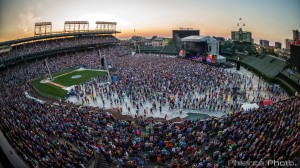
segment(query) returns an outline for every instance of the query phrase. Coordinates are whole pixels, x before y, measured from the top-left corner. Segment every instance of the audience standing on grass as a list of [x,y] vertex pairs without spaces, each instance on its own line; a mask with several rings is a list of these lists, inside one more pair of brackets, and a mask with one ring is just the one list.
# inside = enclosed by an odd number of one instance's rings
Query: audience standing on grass
[[[0,74],[0,108],[0,128],[20,157],[31,167],[86,167],[91,159],[96,154],[104,155],[113,167],[136,167],[151,166],[174,167],[191,167],[195,168],[208,167],[223,167],[228,165],[229,161],[236,160],[248,161],[253,160],[263,161],[272,160],[299,160],[300,133],[300,100],[298,96],[284,100],[274,97],[278,101],[271,105],[247,112],[235,112],[223,118],[211,118],[205,121],[195,120],[187,120],[180,123],[174,123],[170,121],[150,122],[135,119],[129,120],[118,119],[110,114],[93,107],[79,107],[72,104],[65,104],[55,105],[50,103],[42,104],[26,98],[24,92],[31,88],[29,80],[46,74],[46,69],[43,64],[43,60],[18,65],[2,70]],[[117,57],[120,51],[128,52],[130,51],[120,46],[104,48],[100,51],[106,55],[108,64],[115,64],[118,69],[118,82],[112,83],[108,90],[107,94],[112,93],[120,94],[124,93],[135,100],[141,100],[149,101],[151,99],[169,103],[172,96],[176,95],[175,102],[181,92],[183,100],[195,91],[206,94],[206,103],[212,106],[216,104],[213,97],[223,89],[226,97],[226,89],[222,84],[229,83],[229,87],[234,87],[237,83],[248,85],[246,77],[225,71],[223,69],[195,63],[185,60],[163,57],[156,59],[154,55],[141,55],[136,58],[132,56]],[[70,67],[83,66],[90,68],[99,68],[100,58],[97,51],[87,51],[51,57],[48,58],[49,67],[52,72],[57,72]],[[239,95],[236,99],[246,99],[247,95]],[[164,95],[156,95],[156,92],[166,93]],[[186,107],[179,108],[193,108],[187,103]],[[160,103],[155,106],[159,109]],[[189,103],[194,101],[184,100]],[[222,103],[222,99],[216,103]]]

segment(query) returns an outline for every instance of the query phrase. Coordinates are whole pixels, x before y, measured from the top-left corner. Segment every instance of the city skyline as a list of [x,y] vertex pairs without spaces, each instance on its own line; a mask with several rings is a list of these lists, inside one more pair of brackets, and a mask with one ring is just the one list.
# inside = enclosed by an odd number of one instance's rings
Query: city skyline
[[251,31],[255,43],[259,43],[259,40],[265,39],[270,41],[270,45],[274,46],[275,42],[280,42],[285,45],[285,38],[292,38],[292,30],[299,29],[300,23],[300,13],[297,6],[300,6],[300,1],[296,0],[285,1],[283,0],[266,0],[262,1],[256,0],[249,1],[243,0],[212,0],[207,2],[202,0],[190,0],[186,1],[170,0],[161,1],[157,0],[149,1],[138,0],[118,1],[98,1],[90,0],[86,1],[78,0],[73,1],[67,0],[61,2],[57,0],[29,0],[25,1],[11,0],[8,1],[0,0],[0,41],[18,38],[26,36],[33,36],[35,22],[51,21],[53,26],[53,31],[63,31],[64,21],[71,20],[80,20],[89,21],[90,26],[90,30],[95,29],[95,21],[117,21],[117,30],[122,32],[116,36],[122,39],[128,38],[134,35],[149,37],[156,35],[167,37],[171,37],[172,30],[182,27],[188,27],[200,30],[200,35],[221,36],[219,37],[230,38],[231,31],[239,30],[237,24],[241,17],[245,23],[244,31]]

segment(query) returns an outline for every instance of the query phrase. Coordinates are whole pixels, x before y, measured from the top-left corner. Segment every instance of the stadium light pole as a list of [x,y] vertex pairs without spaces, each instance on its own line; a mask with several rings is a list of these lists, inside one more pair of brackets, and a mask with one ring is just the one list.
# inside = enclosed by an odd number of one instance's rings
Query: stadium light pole
[[51,72],[48,65],[47,59],[45,59],[45,64],[47,68],[49,76],[50,76],[50,80],[52,80],[53,79],[51,73]]

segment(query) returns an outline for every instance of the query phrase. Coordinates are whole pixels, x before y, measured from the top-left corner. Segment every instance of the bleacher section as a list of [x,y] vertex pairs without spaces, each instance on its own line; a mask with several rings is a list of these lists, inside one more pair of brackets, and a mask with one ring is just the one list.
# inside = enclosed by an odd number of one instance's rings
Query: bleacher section
[[233,43],[233,49],[238,51],[239,52],[249,52],[247,53],[252,54],[256,53],[256,51],[252,44],[246,43],[241,43],[235,42],[237,43]]
[[225,43],[222,45],[224,49],[229,48],[231,49],[233,46],[231,42],[225,41],[227,42],[223,42]]
[[280,73],[287,64],[286,61],[283,60],[272,56],[265,55],[263,56],[258,56],[260,57],[252,56],[247,56],[240,58],[242,63],[243,63],[257,70],[266,76],[270,78],[274,77]]
[[175,45],[176,44],[170,44],[172,45],[162,46],[140,46],[140,52],[143,53],[162,54],[167,54],[176,55],[178,54],[178,50]]
[[221,46],[220,44],[220,54],[225,55],[233,55],[234,53],[234,51],[232,43],[227,41],[228,42],[224,42]]
[[256,53],[256,52],[255,48],[251,45],[250,47],[249,45],[247,46],[243,49],[249,53],[254,53],[252,54]]
[[237,54],[233,56],[227,56],[226,59],[230,61],[236,62],[236,60],[240,59],[241,63],[241,65],[247,68],[249,68],[260,75],[261,75],[266,78],[269,82],[276,83],[282,86],[290,95],[294,95],[296,90],[300,93],[300,75],[293,73],[292,73],[290,69],[285,70],[285,68],[289,66],[288,62],[282,59],[269,55],[259,55],[251,56],[243,54]]
[[224,42],[221,46],[220,44],[220,54],[225,55],[233,55],[237,52],[245,53],[246,52],[251,55],[257,53],[256,50],[252,44],[247,42],[232,42],[226,41],[228,42]]
[[287,69],[281,72],[280,73],[285,76],[291,79],[291,80],[299,85],[300,85],[300,76],[297,75],[293,73],[292,74],[290,69]]
[[103,154],[99,154],[96,158],[96,159],[95,163],[94,168],[109,168],[113,167],[112,163],[108,162]]
[[72,37],[56,39],[47,40],[47,41],[30,42],[19,44],[15,44],[9,52],[0,53],[0,63],[6,63],[10,61],[18,60],[23,59],[30,59],[34,56],[37,55],[51,52],[55,51],[59,51],[61,50],[62,52],[69,49],[74,51],[81,48],[92,48],[105,44],[114,44],[118,42],[118,41],[119,40],[112,36],[84,36],[80,37]]
[[157,54],[161,51],[163,47],[161,46],[140,46],[139,48],[141,53],[157,53]]
[[161,51],[161,53],[166,54],[170,54],[168,53],[173,54],[177,54],[178,52],[176,47],[175,44],[173,45],[169,45],[164,47]]

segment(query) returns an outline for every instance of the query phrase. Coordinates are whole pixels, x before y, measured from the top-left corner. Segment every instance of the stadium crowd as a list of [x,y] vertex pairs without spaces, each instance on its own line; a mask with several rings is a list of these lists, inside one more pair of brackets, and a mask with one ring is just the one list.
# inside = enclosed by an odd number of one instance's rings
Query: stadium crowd
[[[83,105],[90,102],[90,99],[101,99],[102,105],[111,103],[111,107],[118,107],[126,105],[124,110],[130,113],[135,113],[139,116],[143,116],[143,111],[145,115],[150,116],[154,111],[158,111],[162,112],[162,108],[167,108],[169,112],[181,111],[186,109],[197,110],[217,111],[228,112],[228,111],[235,112],[241,109],[242,103],[247,102],[255,102],[259,104],[261,100],[265,99],[280,100],[287,96],[277,88],[275,93],[270,85],[261,82],[257,84],[253,81],[253,76],[248,77],[247,75],[225,70],[222,68],[179,59],[162,55],[140,54],[136,56],[120,57],[108,57],[108,64],[118,64],[117,69],[118,73],[113,73],[117,80],[110,85],[106,86],[101,84],[102,81],[96,79],[92,82],[89,82],[76,88],[74,93],[76,93],[77,99]],[[147,102],[153,105],[146,107]],[[255,92],[254,86],[258,89]],[[266,90],[261,93],[260,90]]]
[[[74,126],[73,130],[81,129],[81,125],[76,128],[79,122],[85,123],[88,120],[93,120],[102,121],[102,118],[98,120],[97,117],[102,116],[106,117],[106,114],[98,114],[90,115],[87,109],[76,110],[75,106],[55,106],[47,104],[40,104],[25,97],[24,92],[32,87],[28,81],[39,76],[45,75],[47,71],[44,65],[43,60],[39,60],[16,66],[2,71],[1,76],[0,102],[1,110],[1,129],[16,148],[24,160],[32,167],[39,165],[47,166],[54,165],[58,167],[64,167],[70,164],[78,167],[82,164],[87,164],[87,162],[93,155],[93,151],[90,145],[87,145],[89,136],[81,135],[85,140],[81,142],[77,135],[73,135],[78,143],[75,150],[70,149],[67,145],[59,142],[60,133],[68,132],[69,128]],[[82,66],[87,66],[91,68],[97,68],[100,62],[100,58],[97,52],[90,51],[90,52],[75,53],[53,57],[48,60],[50,69],[54,72],[71,67]],[[78,110],[76,121],[66,123],[64,119],[71,111],[76,113]],[[115,46],[120,50],[127,51],[120,46]],[[91,141],[96,142],[97,138],[93,137]],[[86,129],[89,125],[82,124]],[[56,113],[59,111],[63,112],[58,115]],[[109,51],[108,48],[103,51]],[[79,161],[73,160],[79,158]],[[118,49],[112,48],[113,51]],[[65,157],[66,154],[70,157]]]
[[[300,122],[299,111],[300,101],[299,97],[282,100],[277,99],[277,103],[253,111],[241,112],[235,112],[223,118],[211,118],[204,121],[196,120],[174,123],[170,121],[156,122],[148,122],[141,120],[126,120],[118,119],[106,112],[100,112],[99,108],[85,107],[80,108],[72,104],[57,105],[51,104],[41,104],[25,97],[24,92],[31,88],[29,80],[47,74],[42,60],[38,60],[5,69],[0,73],[0,94],[1,120],[0,127],[17,152],[30,167],[86,167],[95,153],[104,155],[113,167],[142,167],[146,165],[169,167],[191,167],[195,168],[227,166],[228,162],[234,160],[266,160],[299,160],[300,134],[299,135]],[[121,50],[128,51],[120,46],[102,49],[101,53],[107,56],[109,64],[115,64],[118,69],[118,82],[113,82],[108,93],[115,93],[120,94],[124,91],[132,100],[155,99],[160,98],[156,101],[172,101],[171,95],[182,93],[181,105],[187,108],[198,108],[193,103],[194,96],[201,95],[192,92],[195,91],[207,94],[205,103],[213,107],[221,106],[227,94],[231,94],[231,90],[237,84],[251,87],[251,83],[244,76],[225,71],[223,69],[195,63],[189,61],[165,57],[156,60],[153,55],[148,55],[117,57]],[[70,67],[83,66],[90,68],[98,68],[100,61],[97,51],[92,51],[62,55],[48,58],[51,71],[56,72]],[[223,99],[215,102],[214,98],[221,90],[225,91]],[[232,99],[247,99],[247,95],[241,94],[235,98],[233,92]],[[159,96],[155,92],[166,93]],[[226,91],[225,82],[230,90]]]
[[73,47],[82,45],[97,44],[101,44],[111,42],[117,42],[118,40],[112,36],[103,37],[99,36],[83,36],[85,37],[80,37],[64,38],[58,39],[44,40],[36,42],[31,43],[27,43],[14,46],[11,48],[13,49],[8,52],[2,53],[0,53],[0,62],[5,60],[7,59],[26,56],[28,54],[32,54],[41,52],[45,52],[48,50],[53,50],[57,49]]

